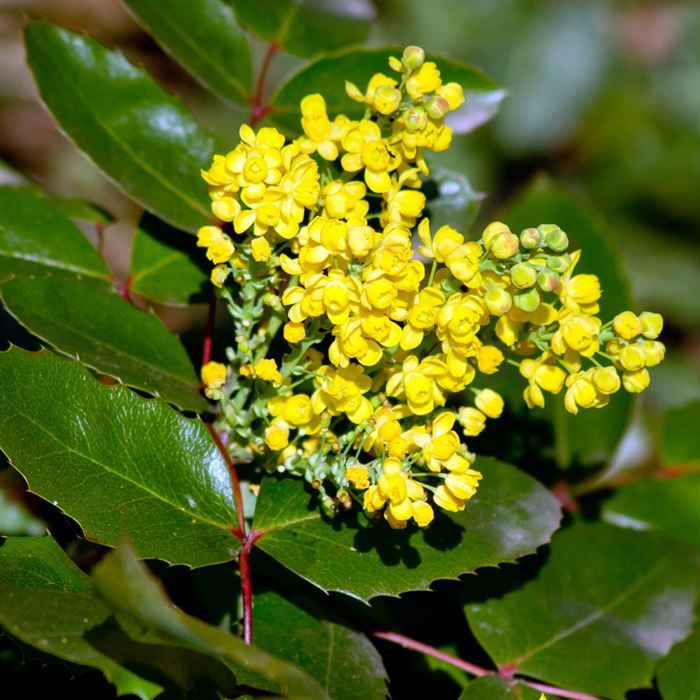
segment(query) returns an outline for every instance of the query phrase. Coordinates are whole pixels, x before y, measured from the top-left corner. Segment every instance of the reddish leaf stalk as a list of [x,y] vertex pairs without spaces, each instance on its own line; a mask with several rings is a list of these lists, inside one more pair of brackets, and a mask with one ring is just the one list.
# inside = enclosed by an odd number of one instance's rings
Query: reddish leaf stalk
[[250,126],[255,127],[258,122],[271,111],[271,106],[263,104],[263,96],[265,84],[272,59],[279,49],[278,45],[272,41],[268,46],[257,81],[255,91],[251,100]]
[[[496,672],[476,665],[444,652],[436,648],[400,634],[388,631],[370,631],[372,636],[433,657],[461,669],[474,676],[479,677],[496,674]],[[601,700],[597,697],[584,693],[560,688],[522,678],[513,679],[510,672],[504,675],[509,680],[515,680],[536,690],[571,700]],[[516,667],[508,667],[508,671],[514,672]]]
[[202,354],[201,365],[204,366],[211,360],[211,355],[217,300],[217,296],[215,291],[212,291],[209,301],[202,349]]

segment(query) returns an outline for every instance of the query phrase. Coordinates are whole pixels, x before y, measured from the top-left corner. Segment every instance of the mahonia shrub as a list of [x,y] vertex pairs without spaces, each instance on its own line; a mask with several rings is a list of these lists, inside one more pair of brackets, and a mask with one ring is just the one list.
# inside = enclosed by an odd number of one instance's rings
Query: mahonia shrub
[[624,311],[604,321],[598,317],[601,286],[596,275],[574,273],[583,251],[570,251],[568,235],[557,225],[546,223],[514,234],[505,223],[492,222],[475,242],[447,224],[432,231],[421,186],[430,171],[426,157],[449,148],[453,134],[444,117],[465,102],[461,85],[442,82],[439,69],[417,46],[389,59],[390,75],[375,73],[364,90],[346,81],[347,95],[366,107],[362,120],[328,114],[322,94],[304,96],[300,106],[302,136],[290,142],[276,128],[241,126],[239,144],[226,155],[217,155],[202,176],[209,186],[212,212],[223,224],[200,227],[197,240],[214,266],[211,276],[233,319],[235,335],[227,353],[229,363],[210,362],[201,369],[207,396],[221,403],[223,423],[238,451],[262,470],[304,477],[320,494],[325,512],[350,509],[357,500],[369,515],[381,513],[392,528],[431,524],[436,506],[451,512],[463,510],[484,476],[467,442],[503,413],[504,399],[487,384],[504,362],[515,364],[525,381],[523,396],[529,408],[545,406],[545,393],[563,394],[567,412],[604,407],[618,390],[639,393],[650,385],[649,369],[662,361],[666,349],[657,339],[664,323],[658,313]]
[[[1,164],[0,207],[0,448],[7,458],[0,472],[0,616],[3,688],[10,696],[181,698],[271,697],[310,700],[378,700],[399,698],[623,700],[640,690],[654,700],[697,697],[700,633],[693,628],[699,597],[697,403],[666,410],[638,443],[646,407],[638,398],[665,355],[660,314],[634,308],[616,252],[586,207],[549,181],[538,179],[496,214],[486,216],[465,175],[443,166],[462,135],[493,117],[506,92],[477,68],[420,49],[361,48],[371,23],[353,4],[292,0],[123,0],[138,22],[165,52],[226,105],[228,153],[176,97],[121,54],[82,34],[32,19],[25,34],[27,58],[41,98],[63,131],[140,209],[128,273],[110,259],[112,215],[85,201],[51,194]],[[279,50],[302,61],[270,91],[270,65]],[[253,71],[250,38],[265,44],[260,63]],[[184,331],[180,339],[160,318]]]

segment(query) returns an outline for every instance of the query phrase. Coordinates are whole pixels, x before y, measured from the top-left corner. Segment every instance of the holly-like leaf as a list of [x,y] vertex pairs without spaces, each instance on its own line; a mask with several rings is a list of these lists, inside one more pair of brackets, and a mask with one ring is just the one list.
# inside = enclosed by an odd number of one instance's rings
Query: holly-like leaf
[[135,308],[114,292],[94,288],[79,281],[56,277],[12,279],[0,287],[3,302],[11,313],[34,334],[65,354],[100,372],[111,376],[130,386],[146,391],[187,410],[206,411],[209,405],[199,393],[199,381],[183,346],[155,315]]
[[698,592],[698,567],[689,548],[655,533],[634,532],[604,524],[580,524],[553,537],[549,556],[535,578],[501,597],[466,605],[467,618],[477,639],[497,664],[563,687],[621,700],[630,689],[649,686],[658,660],[668,653],[671,646],[689,633]]
[[[255,643],[262,648],[303,668],[326,688],[329,698],[347,700],[384,700],[387,695],[387,677],[381,658],[373,644],[364,635],[341,624],[327,619],[326,612],[314,608],[308,600],[305,605],[312,607],[305,609],[271,591],[255,594]],[[280,623],[284,621],[284,634],[280,634]]]
[[211,221],[206,185],[198,172],[211,161],[214,149],[213,140],[195,121],[180,101],[163,91],[144,70],[129,63],[121,53],[109,50],[92,39],[43,22],[30,22],[26,35],[27,57],[43,101],[70,138],[112,179],[134,200],[178,228],[190,232]]
[[529,687],[520,683],[512,685],[508,683],[503,679],[495,675],[489,675],[475,680],[468,685],[461,694],[458,700],[539,700],[540,693]]
[[606,501],[603,508],[603,519],[613,524],[638,530],[658,530],[700,549],[700,471],[686,475],[668,479],[648,478],[618,489],[610,500]]
[[126,5],[138,21],[174,59],[181,63],[194,77],[216,94],[230,101],[245,105],[249,101],[252,76],[250,50],[245,33],[237,23],[232,9],[223,0],[174,0],[164,3],[160,0],[125,0]]
[[371,523],[362,513],[352,512],[330,521],[322,515],[315,499],[310,499],[302,481],[290,478],[268,478],[263,483],[257,503],[254,527],[263,534],[256,545],[284,565],[323,590],[343,592],[364,601],[378,595],[393,595],[412,590],[429,589],[432,581],[455,577],[482,567],[515,560],[534,551],[549,539],[560,522],[560,508],[555,498],[540,484],[514,467],[488,458],[479,458],[478,465],[484,475],[479,491],[462,512],[449,516],[439,512],[434,522],[424,530],[411,527],[404,531],[392,531],[385,522]]
[[[631,308],[629,286],[621,268],[620,259],[593,215],[584,206],[565,191],[543,178],[538,180],[503,213],[502,218],[516,234],[525,228],[547,223],[555,223],[565,230],[571,242],[570,250],[580,249],[583,255],[574,272],[596,274],[600,278],[602,290],[600,317],[605,321],[611,320],[618,312]],[[562,395],[548,399],[545,409],[533,409],[533,418],[546,416],[558,432],[559,462],[565,467],[575,459],[585,464],[598,463],[609,458],[617,446],[630,420],[633,398],[623,390],[612,396],[608,406],[600,410],[585,410],[574,416],[564,411]],[[518,402],[520,394],[520,384],[517,391]]]
[[664,700],[700,700],[700,665],[698,661],[700,657],[700,632],[695,631],[690,637],[674,646],[668,656],[660,662],[657,672],[657,682],[659,690]]
[[125,387],[102,385],[78,363],[63,360],[46,350],[35,355],[15,348],[0,354],[0,374],[3,378],[3,389],[0,399],[0,447],[29,484],[29,488],[76,519],[89,539],[113,546],[126,534],[140,555],[195,566],[227,561],[235,557],[239,543],[230,533],[236,522],[228,471],[202,422],[187,419],[160,401],[144,399]]
[[0,548],[0,623],[8,632],[24,642],[42,651],[72,662],[99,669],[116,687],[120,694],[133,694],[145,700],[155,697],[162,691],[161,687],[135,674],[95,648],[86,638],[88,631],[106,621],[110,614],[109,609],[93,593],[91,581],[66,555],[50,536],[31,538],[8,538]]
[[128,546],[121,544],[116,551],[107,556],[98,564],[93,573],[93,578],[98,591],[113,608],[133,619],[142,629],[155,634],[169,643],[185,647],[221,660],[234,670],[242,668],[251,673],[258,674],[274,683],[286,697],[309,700],[329,698],[322,688],[304,671],[220,629],[188,615],[174,606],[167,597],[159,583],[137,559]]
[[[373,74],[377,72],[388,73],[388,57],[401,54],[399,49],[379,49],[345,50],[328,56],[324,56],[298,70],[281,86],[271,100],[272,111],[269,117],[279,126],[292,133],[299,133],[300,125],[299,105],[302,98],[309,93],[309,86],[317,86],[316,90],[324,96],[331,119],[340,112],[354,119],[362,118],[366,106],[350,99],[345,90],[345,80],[355,83],[363,91]],[[455,60],[434,56],[430,56],[440,69],[443,82],[458,82],[464,89],[465,103],[451,115],[450,122],[458,133],[470,131],[491,118],[496,112],[506,93],[479,69]]]
[[0,188],[0,281],[15,275],[41,274],[52,271],[80,275],[107,283],[111,273],[98,253],[78,228],[70,222],[53,202],[32,188],[4,186]]
[[363,43],[374,15],[373,6],[366,0],[355,1],[351,6],[341,3],[320,2],[316,0],[258,0],[254,3],[244,0],[229,0],[241,24],[250,32],[266,42],[271,43],[291,54],[306,57],[348,46]]
[[210,278],[204,264],[204,256],[191,239],[179,236],[177,231],[163,222],[153,217],[144,217],[136,231],[133,243],[130,278],[130,289],[134,292],[159,303],[175,305],[184,305],[202,300],[204,287]]

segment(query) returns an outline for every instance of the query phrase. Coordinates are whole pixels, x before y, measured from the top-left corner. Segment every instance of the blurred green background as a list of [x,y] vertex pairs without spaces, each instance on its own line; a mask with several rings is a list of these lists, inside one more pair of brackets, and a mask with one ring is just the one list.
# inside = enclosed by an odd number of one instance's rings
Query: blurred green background
[[[340,10],[375,14],[369,45],[414,43],[479,65],[509,92],[496,118],[486,126],[456,138],[452,149],[441,157],[442,164],[466,174],[475,190],[485,195],[474,230],[492,218],[536,177],[544,173],[582,199],[617,250],[631,282],[635,307],[659,310],[668,320],[664,338],[670,350],[667,362],[656,370],[648,403],[659,410],[700,397],[700,190],[700,2],[637,2],[590,0],[336,0]],[[38,101],[33,81],[24,61],[22,30],[27,16],[47,18],[68,27],[87,31],[105,44],[121,48],[130,59],[145,66],[165,87],[178,94],[224,144],[233,144],[244,113],[237,114],[203,90],[142,32],[117,0],[1,0],[0,9],[0,158],[58,194],[86,197],[112,211],[120,222],[106,230],[105,249],[112,269],[127,276],[131,229],[140,212],[63,137]],[[273,65],[269,88],[300,61],[282,54]],[[198,318],[170,311],[168,321],[181,332]],[[255,46],[259,61],[263,46]]]

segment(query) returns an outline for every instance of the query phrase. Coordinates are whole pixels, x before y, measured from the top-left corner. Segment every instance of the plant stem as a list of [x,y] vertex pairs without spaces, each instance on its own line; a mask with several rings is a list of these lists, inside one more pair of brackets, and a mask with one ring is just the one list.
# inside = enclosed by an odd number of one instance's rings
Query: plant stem
[[[370,631],[371,636],[382,639],[433,657],[461,669],[474,676],[479,677],[490,675],[497,675],[496,671],[483,668],[442,651],[436,648],[400,634],[388,631]],[[536,690],[572,700],[601,700],[597,697],[584,693],[560,688],[522,678],[513,679]],[[512,674],[504,674],[506,679],[511,679]]]
[[201,365],[203,366],[209,362],[211,358],[211,354],[213,339],[213,335],[217,298],[216,292],[213,290],[210,296],[205,326],[204,337],[202,347],[202,352]]
[[279,49],[276,43],[272,42],[268,46],[261,68],[256,85],[255,91],[251,100],[250,126],[253,127],[265,116],[271,111],[271,107],[263,104],[263,94],[266,80],[272,59]]

